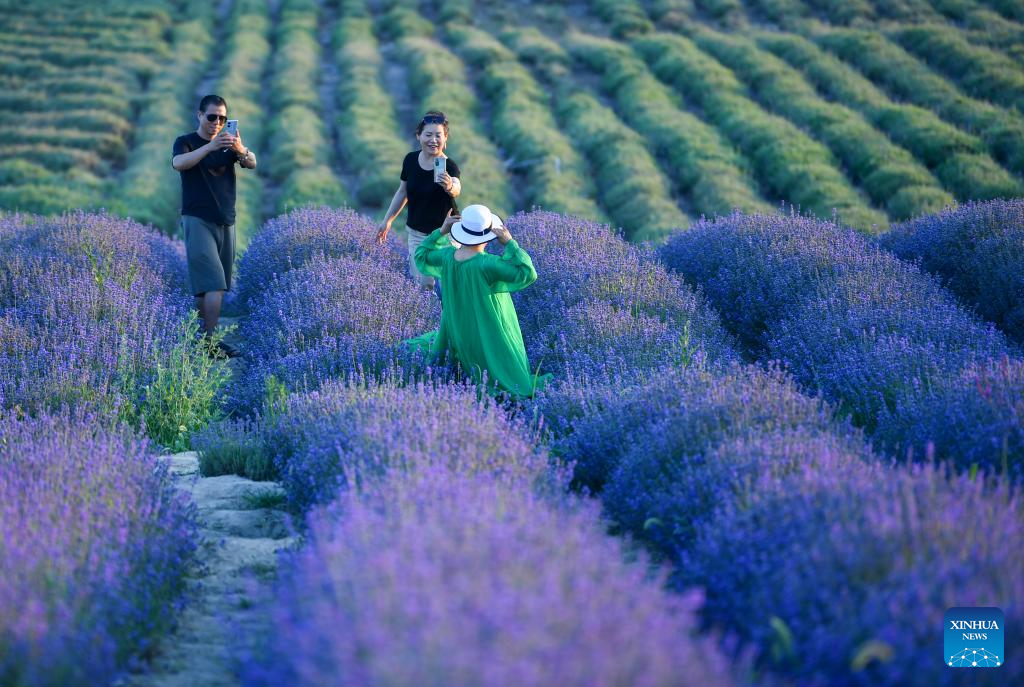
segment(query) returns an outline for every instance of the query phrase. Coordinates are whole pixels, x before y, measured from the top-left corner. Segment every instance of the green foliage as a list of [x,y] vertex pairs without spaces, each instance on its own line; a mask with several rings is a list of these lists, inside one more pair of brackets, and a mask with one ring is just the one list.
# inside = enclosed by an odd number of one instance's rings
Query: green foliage
[[636,35],[649,33],[654,30],[654,26],[636,0],[595,0],[591,4],[598,16],[611,25],[612,34],[618,38],[627,38]]
[[318,86],[320,47],[316,39],[319,12],[316,0],[284,0],[278,20],[274,26],[275,52],[272,59],[269,94],[272,117],[268,126],[267,137],[269,176],[280,184],[274,205],[276,214],[307,204],[347,205],[351,203],[348,193],[330,167],[334,158],[320,110]]
[[[541,206],[553,211],[573,214],[597,221],[605,221],[604,214],[592,199],[595,191],[588,166],[558,125],[551,111],[548,96],[526,68],[516,60],[514,54],[488,34],[478,30],[463,29],[449,32],[454,44],[460,46],[460,54],[471,63],[478,75],[477,85],[492,107],[491,136],[509,155],[508,168],[520,178],[525,191],[524,206]],[[506,39],[518,44],[514,37],[515,31],[506,33]]]
[[173,56],[152,82],[136,124],[135,143],[126,168],[117,180],[111,211],[152,224],[169,234],[175,233],[180,206],[180,175],[169,165],[170,149],[175,138],[195,126],[195,118],[188,116],[195,112],[194,90],[212,46],[211,25],[214,11],[207,5],[193,0],[189,20],[178,23],[172,29]]
[[745,16],[743,4],[740,0],[696,0],[698,7],[710,17],[729,25],[737,25],[745,22]]
[[652,0],[646,3],[646,8],[650,16],[663,30],[680,30],[690,23],[695,13],[694,0]]
[[952,78],[971,95],[1024,111],[1024,70],[1009,58],[988,48],[973,45],[960,35],[956,29],[936,26],[912,26],[893,31],[891,35],[905,48],[925,60],[929,65]]
[[[953,197],[941,189],[937,179],[906,150],[895,145],[857,113],[840,105],[824,101],[798,72],[773,55],[760,49],[749,39],[702,30],[696,34],[696,42],[740,76],[768,108],[807,129],[828,146],[842,163],[853,180],[860,184],[875,205],[884,208],[891,219],[901,220],[936,211],[955,203]],[[914,199],[927,203],[922,206],[912,205]]]
[[629,239],[637,242],[662,239],[674,229],[687,227],[690,221],[673,200],[668,181],[658,168],[639,135],[623,124],[612,110],[602,105],[591,94],[567,91],[556,99],[559,117],[576,146],[584,151],[592,165],[603,204],[616,224],[620,225]]
[[[342,162],[353,172],[358,172],[359,182],[357,197],[361,204],[378,207],[386,206],[396,190],[403,157],[414,146],[410,136],[404,139],[398,135],[400,128],[397,122],[394,103],[380,82],[383,65],[371,18],[365,16],[365,5],[361,2],[347,2],[343,7],[344,16],[339,20],[334,37],[334,48],[340,73],[337,97],[340,113],[340,126],[345,132],[338,138]],[[412,124],[408,122],[405,128],[411,132]]]
[[266,449],[257,424],[244,420],[225,420],[220,422],[212,423],[201,430],[192,440],[192,445],[199,453],[199,463],[200,473],[206,477],[229,474],[239,475],[254,480],[271,480],[277,477],[273,462]]
[[[825,95],[859,111],[895,143],[904,147],[931,170],[947,189],[960,200],[987,199],[1016,193],[1017,183],[1009,173],[984,153],[987,148],[982,140],[943,121],[935,113],[918,106],[895,102],[859,73],[806,39],[799,36],[763,33],[758,36],[758,43],[797,68]],[[973,164],[965,165],[957,163],[964,156],[969,156]]]
[[218,393],[230,377],[225,363],[215,360],[208,352],[222,338],[226,330],[221,330],[209,340],[200,337],[198,319],[194,311],[183,324],[180,338],[164,360],[157,359],[152,380],[143,387],[139,413],[146,432],[154,441],[175,452],[189,449],[189,438],[194,431],[207,425],[219,416]]
[[[985,143],[996,159],[1012,170],[1024,169],[1024,116],[1017,112],[1004,110],[985,102],[966,97],[945,79],[936,74],[901,48],[875,32],[848,30],[822,30],[813,37],[821,45],[858,69],[871,80],[880,85],[896,97],[932,110],[939,116],[969,132],[975,132]],[[1021,191],[1018,184],[1015,189],[1007,188],[1007,195],[1019,195]]]
[[664,85],[651,75],[646,66],[627,46],[611,41],[573,33],[568,40],[572,53],[594,71],[603,75],[603,83],[614,99],[625,121],[648,140],[653,150],[666,161],[666,170],[680,191],[687,195],[695,210],[709,216],[727,214],[737,208],[750,212],[772,212],[773,206],[760,198],[756,190],[756,185],[746,168],[747,163],[715,129],[681,107],[673,93]]
[[887,226],[886,216],[870,208],[844,177],[830,151],[788,121],[766,112],[747,97],[745,88],[728,69],[700,50],[694,42],[680,36],[660,34],[638,39],[633,45],[660,79],[674,86],[681,95],[701,107],[707,119],[716,125],[752,162],[762,187],[771,193],[821,217],[831,217],[834,211],[843,222],[863,230]]
[[810,6],[823,13],[831,23],[841,25],[862,24],[874,18],[875,14],[873,6],[866,0],[843,0],[839,1],[833,0],[803,0]]

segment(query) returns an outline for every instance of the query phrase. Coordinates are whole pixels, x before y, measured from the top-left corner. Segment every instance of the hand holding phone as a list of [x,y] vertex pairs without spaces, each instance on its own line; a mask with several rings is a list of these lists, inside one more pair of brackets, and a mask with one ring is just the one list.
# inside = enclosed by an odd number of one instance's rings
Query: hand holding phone
[[441,181],[442,174],[446,173],[446,158],[442,157],[436,157],[434,160],[433,176],[435,183]]

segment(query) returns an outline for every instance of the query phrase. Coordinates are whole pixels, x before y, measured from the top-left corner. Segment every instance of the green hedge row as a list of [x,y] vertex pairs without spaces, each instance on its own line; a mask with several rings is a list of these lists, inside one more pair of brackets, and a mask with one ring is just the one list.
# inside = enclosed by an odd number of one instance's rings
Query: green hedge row
[[886,133],[893,141],[909,150],[930,169],[948,190],[961,200],[988,199],[1017,194],[1018,181],[986,153],[985,143],[978,137],[963,131],[942,120],[933,112],[917,106],[895,102],[857,71],[803,37],[791,34],[766,33],[758,36],[759,44],[800,70],[826,96],[861,112],[875,126]]
[[942,16],[928,0],[881,0],[873,3],[875,10],[880,18],[889,19],[904,22],[943,22]]
[[699,29],[693,36],[698,45],[728,67],[750,87],[762,104],[812,133],[816,138],[826,144],[843,164],[850,177],[861,186],[876,206],[884,208],[891,219],[902,220],[938,211],[955,203],[953,196],[941,188],[937,179],[906,150],[894,144],[856,112],[843,106],[823,100],[802,75],[777,57],[759,48],[751,39]]
[[987,47],[972,45],[954,27],[924,26],[911,26],[890,32],[891,36],[906,49],[940,72],[953,79],[969,94],[1024,112],[1024,70],[1011,59]]
[[355,195],[362,205],[386,208],[398,185],[403,157],[416,146],[412,136],[412,123],[405,123],[406,136],[401,136],[393,99],[380,83],[383,65],[378,43],[373,31],[373,21],[367,12],[365,0],[342,0],[340,7],[341,14],[333,39],[335,58],[340,70],[337,97],[339,116],[346,134],[339,137],[339,151],[343,164],[351,171],[358,173],[359,185]]
[[998,11],[1006,17],[1019,22],[1024,22],[1024,8],[1018,0],[981,0]]
[[936,74],[906,51],[876,32],[836,29],[821,31],[813,38],[822,46],[856,67],[873,82],[882,86],[895,97],[931,110],[947,121],[981,137],[995,158],[1011,170],[1024,170],[1024,116],[1014,111],[1008,111],[985,102],[966,97],[946,79]]
[[746,18],[744,6],[742,0],[696,0],[696,6],[709,17],[729,25],[739,25],[745,22]]
[[636,35],[648,33],[654,30],[654,26],[637,0],[594,0],[590,4],[595,13],[610,26],[613,36],[620,38],[626,38]]
[[273,214],[282,214],[293,208],[309,204],[338,207],[352,203],[348,193],[331,168],[332,150],[321,114],[320,94],[318,88],[321,52],[317,37],[319,6],[316,0],[283,0],[274,27],[274,40],[276,47],[271,62],[269,85],[269,104],[272,115],[266,134],[266,165],[268,178],[278,185],[274,198]]
[[689,220],[673,200],[669,183],[637,133],[623,123],[615,112],[603,105],[592,95],[582,92],[572,92],[573,85],[570,77],[556,96],[557,110],[560,120],[576,147],[584,151],[594,171],[600,201],[616,225],[621,226],[627,239],[636,242],[663,239],[675,229],[689,226]]
[[627,124],[645,137],[656,154],[665,161],[666,172],[688,200],[695,212],[710,216],[726,214],[737,208],[747,212],[771,212],[775,208],[760,197],[748,169],[749,163],[713,128],[680,106],[673,93],[650,73],[646,66],[628,46],[618,42],[582,34],[570,34],[567,43],[573,55],[601,76],[604,86],[614,100],[618,111]]
[[[594,200],[596,193],[589,166],[562,131],[552,112],[549,96],[527,69],[517,60],[516,55],[488,33],[480,30],[449,25],[446,37],[476,74],[476,85],[491,108],[490,135],[509,155],[508,166],[515,182],[524,188],[523,207],[539,206],[544,209],[604,222],[607,218]],[[503,35],[503,41],[513,46],[518,44],[513,30]]]
[[[447,114],[450,124],[450,132],[446,153],[457,162],[462,173],[462,192],[458,200],[460,207],[475,203],[485,204],[501,216],[507,215],[514,207],[510,185],[499,151],[483,132],[478,119],[478,101],[470,88],[465,65],[453,52],[434,39],[422,35],[417,28],[413,33],[400,35],[396,52],[407,68],[410,88],[419,111],[440,110]],[[408,16],[423,19],[405,6],[398,6],[378,19],[378,26],[389,21],[396,11],[400,10]],[[401,24],[390,28],[404,31],[407,24]]]
[[789,26],[792,22],[804,19],[810,12],[809,8],[800,0],[748,0],[748,4],[752,6],[755,12],[770,21],[782,26]]
[[189,0],[185,12],[190,19],[173,24],[169,59],[151,82],[145,94],[134,132],[132,149],[127,166],[115,181],[111,210],[118,214],[151,224],[170,234],[175,234],[180,210],[180,176],[171,166],[172,146],[176,137],[196,127],[195,88],[213,52],[213,7],[200,0]]
[[804,0],[809,6],[824,16],[832,24],[846,25],[867,23],[875,19],[875,10],[871,3],[866,0]]
[[[259,164],[266,134],[266,109],[262,102],[262,81],[270,59],[271,20],[267,3],[262,0],[235,0],[229,19],[228,36],[225,47],[223,69],[213,91],[227,100],[229,117],[239,120],[239,130],[243,143],[255,153]],[[239,248],[243,248],[265,219],[263,215],[264,182],[260,174],[250,170],[238,170],[236,186],[236,240]]]
[[661,29],[670,31],[682,29],[692,21],[696,11],[694,0],[651,0],[645,3],[645,8],[649,16]]
[[837,162],[829,150],[788,121],[765,111],[745,95],[746,90],[731,71],[703,52],[690,40],[680,36],[658,34],[637,39],[633,44],[661,80],[675,87],[683,96],[701,108],[707,118],[721,131],[751,160],[762,187],[775,196],[822,217],[831,217],[835,211],[841,221],[862,230],[883,229],[888,225],[886,215],[870,207],[839,170]]
[[[132,134],[137,134],[138,123],[134,113],[142,101],[140,93],[170,54],[163,36],[172,21],[164,3],[138,12],[128,6],[100,9],[77,6],[63,8],[45,4],[19,4],[16,12],[0,12],[0,177],[3,181],[0,208],[48,214],[75,208],[89,208],[110,202],[106,176],[126,161]],[[87,27],[100,21],[104,24],[91,32]],[[78,31],[92,35],[87,40]]]

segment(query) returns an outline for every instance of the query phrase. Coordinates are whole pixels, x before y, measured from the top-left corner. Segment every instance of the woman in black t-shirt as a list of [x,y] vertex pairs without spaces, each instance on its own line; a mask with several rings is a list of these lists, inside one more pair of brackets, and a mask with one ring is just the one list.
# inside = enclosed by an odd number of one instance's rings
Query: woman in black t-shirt
[[[378,243],[384,242],[394,220],[408,202],[409,209],[407,219],[407,244],[409,256],[409,274],[426,289],[433,289],[435,279],[419,272],[413,259],[416,249],[430,233],[441,226],[450,211],[456,208],[454,199],[461,193],[460,170],[455,162],[444,154],[449,132],[449,124],[445,115],[438,111],[428,111],[417,126],[415,133],[420,147],[419,151],[412,151],[404,158],[400,184],[392,200],[385,217],[378,226]],[[434,181],[434,165],[437,158],[445,159],[446,171]]]

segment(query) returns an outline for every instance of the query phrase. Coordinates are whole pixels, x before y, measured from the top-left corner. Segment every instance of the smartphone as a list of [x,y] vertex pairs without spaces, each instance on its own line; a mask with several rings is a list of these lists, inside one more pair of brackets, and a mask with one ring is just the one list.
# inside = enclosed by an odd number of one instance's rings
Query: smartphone
[[238,120],[230,119],[225,123],[224,131],[233,136],[238,136]]
[[446,158],[440,157],[434,158],[434,181],[436,182],[440,181],[441,175],[446,172]]

